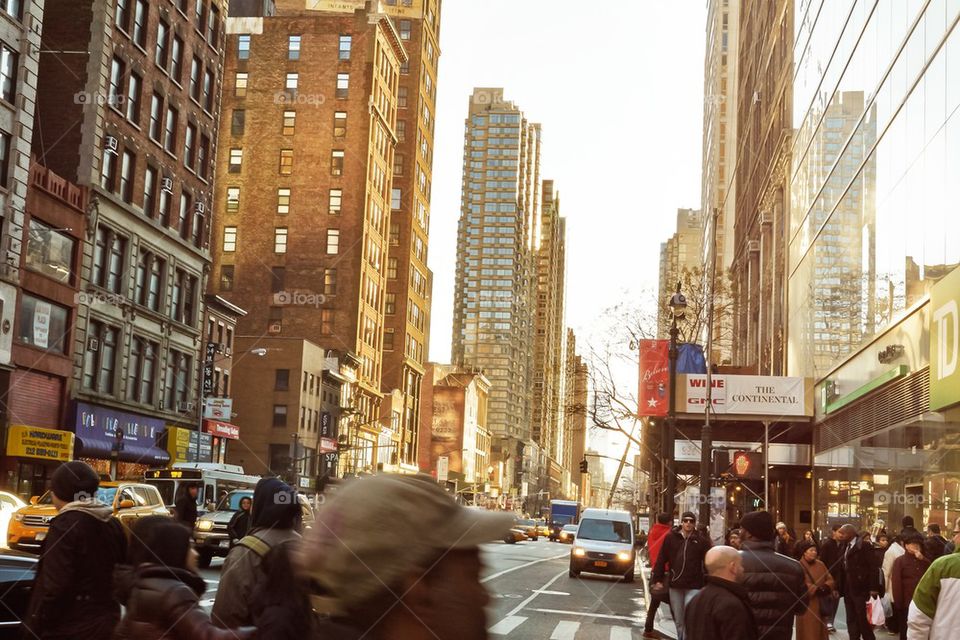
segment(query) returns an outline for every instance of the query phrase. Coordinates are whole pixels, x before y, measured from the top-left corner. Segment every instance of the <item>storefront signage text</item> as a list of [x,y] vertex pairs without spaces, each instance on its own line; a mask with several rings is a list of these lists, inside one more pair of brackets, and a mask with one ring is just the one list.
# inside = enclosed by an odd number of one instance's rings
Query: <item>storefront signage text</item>
[[73,458],[75,437],[73,433],[65,431],[32,427],[20,425],[11,425],[8,434],[7,455],[12,456],[36,458],[50,460],[68,461]]

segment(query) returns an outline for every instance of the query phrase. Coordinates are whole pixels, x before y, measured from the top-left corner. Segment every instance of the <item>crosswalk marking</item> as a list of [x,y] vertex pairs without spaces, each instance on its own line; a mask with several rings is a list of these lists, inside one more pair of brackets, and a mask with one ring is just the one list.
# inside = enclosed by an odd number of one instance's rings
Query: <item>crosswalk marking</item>
[[632,632],[630,628],[626,627],[620,627],[616,626],[611,628],[610,635],[610,640],[632,640]]
[[550,637],[550,640],[574,640],[577,632],[580,626],[580,622],[566,621],[560,621],[557,625],[553,633]]
[[526,617],[513,615],[505,618],[489,629],[489,634],[505,636],[509,634],[520,625],[524,623],[527,619]]

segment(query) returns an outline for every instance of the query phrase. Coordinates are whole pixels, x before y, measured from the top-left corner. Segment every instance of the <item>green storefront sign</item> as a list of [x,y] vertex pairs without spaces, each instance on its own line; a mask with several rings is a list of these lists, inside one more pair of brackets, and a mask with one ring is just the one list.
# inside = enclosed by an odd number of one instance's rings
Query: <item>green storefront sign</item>
[[931,311],[930,338],[930,409],[935,411],[960,403],[960,267],[932,287],[930,306]]

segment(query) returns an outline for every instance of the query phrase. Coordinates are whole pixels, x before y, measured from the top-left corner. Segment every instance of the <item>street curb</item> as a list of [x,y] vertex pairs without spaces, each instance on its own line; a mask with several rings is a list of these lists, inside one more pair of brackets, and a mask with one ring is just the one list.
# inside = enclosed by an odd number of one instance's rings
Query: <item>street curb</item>
[[[653,569],[648,569],[641,565],[641,573],[644,590],[644,597],[646,610],[649,610],[651,600],[649,584],[649,576]],[[657,628],[656,621],[655,619],[654,625],[654,629],[663,639],[670,640],[676,640],[675,637]]]

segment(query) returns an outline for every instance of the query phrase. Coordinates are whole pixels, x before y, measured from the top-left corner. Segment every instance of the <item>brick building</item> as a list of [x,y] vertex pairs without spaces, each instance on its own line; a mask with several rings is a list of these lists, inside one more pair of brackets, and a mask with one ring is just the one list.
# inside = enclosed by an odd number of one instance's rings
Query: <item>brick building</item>
[[98,0],[47,0],[41,47],[46,53],[40,59],[33,149],[38,162],[70,181],[91,188],[92,195],[81,267],[81,291],[72,341],[74,410],[70,418],[78,437],[76,454],[106,472],[119,424],[123,433],[120,474],[139,476],[144,465],[168,462],[169,454],[156,445],[168,425],[196,425],[199,421],[198,354],[203,343],[201,297],[209,267],[208,235],[222,68],[226,0],[120,0],[109,4]]

